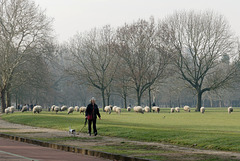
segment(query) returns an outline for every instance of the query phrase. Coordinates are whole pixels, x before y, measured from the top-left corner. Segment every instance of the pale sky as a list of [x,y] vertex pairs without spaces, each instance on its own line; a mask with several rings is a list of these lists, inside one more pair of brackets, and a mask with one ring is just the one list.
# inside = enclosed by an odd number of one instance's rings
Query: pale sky
[[126,22],[132,22],[138,20],[139,18],[148,19],[151,15],[157,20],[165,17],[179,10],[195,10],[200,11],[211,10],[221,14],[225,16],[232,28],[236,35],[240,36],[240,0],[35,0],[36,4],[38,4],[42,9],[46,9],[47,16],[54,18],[53,27],[57,36],[57,39],[61,42],[67,41],[67,40],[78,32],[84,32],[89,30],[95,27],[101,27],[105,25],[109,24],[113,27],[117,27],[122,25]]

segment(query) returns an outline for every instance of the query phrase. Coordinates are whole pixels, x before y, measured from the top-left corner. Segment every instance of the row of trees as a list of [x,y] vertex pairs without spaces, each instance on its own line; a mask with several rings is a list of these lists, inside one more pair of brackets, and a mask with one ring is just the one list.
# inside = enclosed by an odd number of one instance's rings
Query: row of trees
[[102,98],[102,106],[110,104],[121,104],[126,108],[128,103],[137,105],[148,104],[151,108],[152,100],[158,103],[158,105],[180,106],[185,103],[198,106],[195,110],[199,111],[203,100],[205,104],[209,99],[212,105],[217,97],[225,94],[233,87],[238,87],[239,57],[239,45],[238,40],[231,31],[230,27],[223,16],[210,12],[178,12],[164,19],[157,22],[152,17],[148,20],[139,19],[138,21],[121,26],[115,29],[108,25],[101,28],[96,28],[84,33],[77,34],[70,40],[62,45],[54,43],[51,26],[52,19],[48,18],[43,11],[30,0],[2,0],[0,4],[0,87],[1,104],[2,110],[11,105],[11,102],[40,104],[47,106],[54,104],[60,104],[74,105],[79,104],[86,105],[89,97],[93,95]]
[[86,34],[82,35],[78,34],[68,43],[67,50],[69,51],[70,57],[69,61],[71,62],[68,70],[70,74],[76,78],[77,80],[87,82],[87,84],[100,90],[102,96],[103,106],[105,106],[105,94],[109,98],[112,92],[120,88],[119,92],[125,101],[125,108],[127,100],[128,90],[132,89],[135,91],[138,105],[140,105],[143,93],[148,89],[156,82],[165,77],[165,69],[166,69],[171,57],[169,53],[163,51],[157,42],[157,34],[156,27],[152,18],[151,22],[141,20],[131,25],[126,25],[116,31],[109,26],[106,26],[101,29],[95,29]]
[[[185,81],[187,86],[195,90],[197,97],[197,111],[199,111],[202,105],[202,96],[205,92],[222,88],[228,87],[236,81],[239,61],[239,51],[237,38],[232,33],[229,26],[223,17],[212,12],[205,12],[201,13],[191,12],[179,12],[155,24],[153,17],[148,20],[139,20],[131,24],[127,24],[114,30],[110,26],[106,26],[100,29],[96,29],[84,34],[78,34],[68,43],[67,47],[70,57],[70,62],[69,71],[77,80],[86,82],[90,85],[100,90],[102,94],[103,106],[105,106],[105,95],[109,95],[112,90],[120,88],[120,92],[126,102],[129,89],[135,91],[137,101],[137,105],[141,105],[141,98],[147,90],[149,94],[149,105],[151,108],[151,91],[158,87],[159,83],[163,82],[169,77],[174,75],[176,79],[181,79]],[[177,91],[176,87],[171,90]]]
[[[0,90],[2,113],[6,107],[11,105],[11,97],[14,90],[16,95],[20,95],[24,89],[20,90],[22,86],[26,85],[35,87],[37,91],[38,86],[41,86],[46,79],[48,79],[47,64],[47,58],[49,53],[52,48],[50,46],[51,38],[50,34],[51,30],[51,21],[53,20],[47,18],[43,11],[31,1],[25,0],[2,0],[0,3],[0,72]],[[44,82],[44,86],[48,85]]]

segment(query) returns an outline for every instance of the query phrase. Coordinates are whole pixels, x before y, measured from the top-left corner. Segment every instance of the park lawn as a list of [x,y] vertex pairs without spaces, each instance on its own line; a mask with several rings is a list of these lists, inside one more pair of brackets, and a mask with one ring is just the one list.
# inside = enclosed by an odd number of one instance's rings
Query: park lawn
[[[161,108],[160,113],[150,113],[140,114],[132,112],[126,112],[125,110],[119,115],[113,113],[109,115],[102,112],[102,120],[97,121],[98,132],[100,135],[121,137],[133,140],[152,142],[160,142],[186,146],[193,146],[197,148],[211,149],[231,151],[235,151],[240,152],[240,127],[239,123],[240,119],[240,108],[234,108],[234,112],[231,114],[227,114],[227,108],[206,108],[205,115],[198,112],[185,112],[181,109],[181,113],[169,113],[170,109],[168,108]],[[79,130],[83,127],[84,121],[84,115],[77,113],[67,115],[67,111],[57,113],[44,111],[39,114],[34,114],[31,112],[8,114],[10,115],[3,115],[2,118],[10,122],[33,126],[51,128],[63,130],[68,130],[70,125],[74,129]],[[87,128],[84,128],[84,132],[87,132]]]

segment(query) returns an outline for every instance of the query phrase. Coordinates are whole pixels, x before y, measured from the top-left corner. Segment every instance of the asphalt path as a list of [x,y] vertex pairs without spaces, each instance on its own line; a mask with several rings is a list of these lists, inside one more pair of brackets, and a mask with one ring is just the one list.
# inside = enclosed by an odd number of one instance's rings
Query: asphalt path
[[67,152],[55,149],[48,148],[30,144],[11,140],[10,139],[0,138],[0,161],[107,161],[106,159],[89,156],[75,153]]

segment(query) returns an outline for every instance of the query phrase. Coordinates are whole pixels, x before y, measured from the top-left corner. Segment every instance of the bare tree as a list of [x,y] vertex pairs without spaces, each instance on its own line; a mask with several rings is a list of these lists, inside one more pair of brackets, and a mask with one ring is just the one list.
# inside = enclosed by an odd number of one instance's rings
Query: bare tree
[[120,62],[118,68],[113,85],[114,91],[123,98],[124,102],[124,108],[127,108],[127,98],[130,94],[130,91],[132,86],[131,81],[131,77],[129,77],[126,73],[130,72],[126,70],[126,66],[124,62],[120,58],[119,60]]
[[[196,90],[197,96],[197,106],[196,110],[200,111],[202,100],[202,94],[207,91],[215,90],[224,87],[233,80],[234,75],[235,77],[238,61],[236,40],[232,34],[229,26],[223,16],[210,12],[197,13],[195,12],[179,12],[167,18],[162,24],[162,37],[166,43],[166,47],[175,54],[175,64],[182,79],[184,79],[190,86]],[[226,54],[230,55],[230,65],[221,60]]]
[[130,25],[126,24],[122,27],[118,29],[117,34],[119,48],[117,48],[117,52],[119,57],[123,59],[126,66],[126,73],[127,77],[131,78],[132,83],[134,88],[136,92],[137,100],[137,104],[141,106],[141,98],[144,92],[154,84],[156,80],[161,78],[164,74],[164,73],[169,61],[169,56],[166,52],[162,50],[161,41],[158,37],[159,37],[157,28],[152,17],[149,22],[144,20],[140,20]]
[[33,49],[42,48],[42,43],[49,40],[49,34],[51,30],[50,25],[51,21],[45,16],[44,12],[39,9],[39,7],[34,4],[34,2],[27,0],[2,0],[0,3],[0,57],[1,55],[0,64],[0,90],[2,109],[3,113],[6,106],[5,101],[6,92],[11,86],[11,82],[15,73],[18,68],[27,62],[32,54],[36,54]]
[[101,91],[102,99],[102,104],[104,108],[106,104],[105,99],[106,89],[109,87],[113,80],[116,73],[117,66],[118,64],[116,54],[114,53],[115,41],[115,34],[113,29],[109,26],[105,26],[100,29],[94,29],[86,34],[82,35],[79,34],[74,37],[71,41],[68,48],[71,54],[71,59],[72,65],[68,72],[76,78],[77,80],[86,82],[90,85]]

